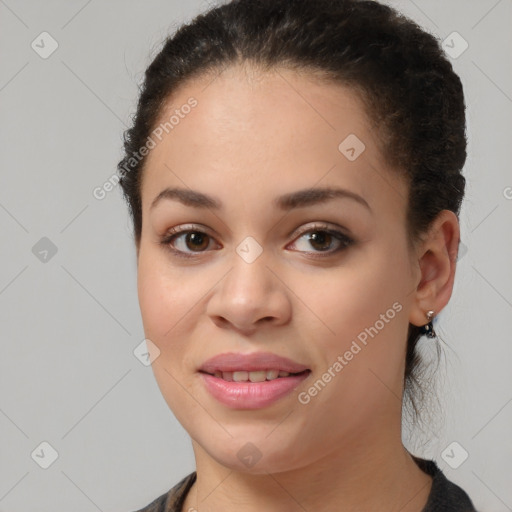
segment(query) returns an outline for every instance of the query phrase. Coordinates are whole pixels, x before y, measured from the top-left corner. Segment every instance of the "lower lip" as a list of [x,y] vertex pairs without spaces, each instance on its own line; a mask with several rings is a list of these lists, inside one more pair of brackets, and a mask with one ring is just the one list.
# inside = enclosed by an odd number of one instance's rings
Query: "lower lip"
[[227,381],[206,373],[199,372],[207,389],[213,397],[226,406],[235,409],[256,409],[268,406],[292,392],[304,380],[308,377],[311,372],[305,372],[295,376],[283,377],[268,381],[258,382],[235,382]]

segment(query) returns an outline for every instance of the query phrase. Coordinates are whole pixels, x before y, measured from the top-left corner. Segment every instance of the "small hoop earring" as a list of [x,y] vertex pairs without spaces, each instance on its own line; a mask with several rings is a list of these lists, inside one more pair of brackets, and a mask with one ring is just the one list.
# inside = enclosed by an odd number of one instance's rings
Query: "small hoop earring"
[[423,326],[420,327],[420,332],[422,335],[425,334],[430,338],[434,338],[437,336],[434,330],[432,322],[434,315],[435,312],[433,310],[429,310],[426,314],[427,319],[428,323]]

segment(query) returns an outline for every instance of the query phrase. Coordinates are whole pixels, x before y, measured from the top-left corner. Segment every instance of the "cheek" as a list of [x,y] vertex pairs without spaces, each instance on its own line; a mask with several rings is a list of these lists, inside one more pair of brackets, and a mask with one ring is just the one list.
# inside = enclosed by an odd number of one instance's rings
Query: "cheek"
[[140,257],[138,271],[138,296],[142,319],[146,336],[158,345],[160,344],[163,334],[172,326],[172,318],[168,317],[168,312],[173,309],[168,306],[171,298],[169,295],[169,289],[164,285],[164,281],[155,265],[149,265],[146,259]]
[[141,249],[138,266],[137,279],[138,297],[144,329],[147,337],[154,337],[154,342],[158,345],[163,344],[164,340],[173,335],[175,323],[187,313],[187,306],[190,301],[190,287],[183,281],[183,277],[170,271],[170,267],[166,262],[164,256],[150,249]]
[[332,270],[320,280],[303,282],[302,288],[293,288],[315,315],[307,311],[303,317],[305,329],[310,333],[316,332],[315,337],[320,356],[326,368],[332,366],[340,355],[345,356],[348,362],[343,371],[350,378],[369,385],[377,378],[368,369],[372,369],[387,382],[399,380],[401,368],[403,363],[408,322],[407,311],[407,296],[409,283],[406,278],[406,260],[398,242],[386,245],[372,244],[372,248],[360,253],[357,264]]
[[360,266],[334,270],[322,280],[315,279],[313,287],[311,282],[304,283],[302,288],[297,293],[318,317],[319,321],[323,321],[325,334],[344,337],[352,336],[376,323],[382,314],[393,319],[397,310],[404,309],[404,291],[407,287],[401,271],[397,272],[389,262],[379,256],[366,259]]
[[[205,272],[192,271],[187,273],[184,269],[171,266],[166,255],[149,247],[144,251],[140,250],[137,279],[138,296],[145,336],[157,346],[160,352],[158,362],[173,374],[183,375],[195,368],[194,354],[198,343],[207,342],[195,335],[205,306],[204,295],[215,283],[218,278],[217,273],[211,276]],[[159,369],[155,365],[155,374]],[[190,344],[194,339],[194,345]]]
[[137,280],[138,296],[145,336],[156,346],[159,352],[152,364],[152,370],[162,395],[169,407],[176,415],[179,421],[186,421],[187,417],[191,415],[189,408],[193,406],[188,398],[188,394],[183,392],[184,377],[193,365],[187,357],[187,342],[189,335],[187,328],[186,315],[190,308],[188,304],[191,300],[186,298],[188,287],[177,276],[172,276],[159,254],[155,251],[141,249],[138,266]]

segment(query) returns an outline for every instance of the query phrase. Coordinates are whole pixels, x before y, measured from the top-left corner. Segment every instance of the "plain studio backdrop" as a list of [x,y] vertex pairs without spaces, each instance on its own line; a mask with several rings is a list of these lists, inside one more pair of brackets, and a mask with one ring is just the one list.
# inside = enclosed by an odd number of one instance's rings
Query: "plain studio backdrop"
[[[142,74],[168,33],[209,6],[205,0],[96,1],[92,0],[0,0],[0,103],[1,107],[0,270],[1,357],[0,362],[0,512],[135,511],[163,493],[195,468],[189,437],[169,410],[148,367],[139,358],[144,336],[136,292],[136,263],[127,208],[119,186],[109,186],[122,153],[122,134],[134,110]],[[448,478],[466,489],[479,511],[496,512],[512,510],[512,371],[512,269],[512,174],[511,170],[512,58],[512,0],[403,0],[390,3],[440,38],[465,88],[469,143],[466,167],[467,191],[461,215],[461,249],[452,299],[440,316],[438,332],[447,345],[437,377],[444,416],[425,431],[404,431],[404,442],[415,454],[435,459]],[[454,469],[449,453],[464,461]]]

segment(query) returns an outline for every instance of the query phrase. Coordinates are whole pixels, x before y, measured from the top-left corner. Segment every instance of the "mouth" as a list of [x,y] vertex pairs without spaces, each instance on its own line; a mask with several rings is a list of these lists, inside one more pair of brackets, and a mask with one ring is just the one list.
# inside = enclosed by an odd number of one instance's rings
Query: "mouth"
[[254,383],[275,380],[290,377],[295,377],[309,374],[312,371],[308,369],[300,372],[294,373],[276,369],[261,369],[263,370],[249,371],[223,371],[217,370],[212,373],[200,370],[199,373],[210,375],[228,382],[250,382]]
[[202,383],[211,396],[222,405],[232,409],[243,410],[253,410],[268,407],[290,395],[310,376],[312,370],[308,369],[294,373],[275,368],[260,369],[245,370],[224,371],[213,368],[198,370]]

